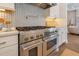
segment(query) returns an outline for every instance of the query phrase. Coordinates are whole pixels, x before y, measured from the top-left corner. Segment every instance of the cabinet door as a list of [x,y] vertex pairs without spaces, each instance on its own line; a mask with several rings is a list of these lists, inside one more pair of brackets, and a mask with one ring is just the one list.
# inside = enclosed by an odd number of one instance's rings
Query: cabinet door
[[64,43],[65,39],[65,34],[63,29],[61,29],[61,45]]
[[66,28],[60,28],[59,31],[59,41],[58,39],[59,43],[59,47],[61,45],[65,42],[66,42],[67,38],[67,35]]
[[0,48],[2,48],[13,45],[17,43],[18,43],[18,35],[15,35],[13,36],[1,37],[0,38]]
[[66,44],[68,40],[67,39],[67,30],[68,29],[64,28],[62,30],[62,43],[66,42]]
[[14,45],[9,47],[3,48],[0,49],[0,56],[18,56],[18,44],[16,44]]
[[55,17],[53,18],[58,18],[59,16],[59,5],[57,5],[55,6],[50,8],[50,16]]
[[58,35],[59,33],[58,45],[60,46],[62,43],[62,32],[59,28]]

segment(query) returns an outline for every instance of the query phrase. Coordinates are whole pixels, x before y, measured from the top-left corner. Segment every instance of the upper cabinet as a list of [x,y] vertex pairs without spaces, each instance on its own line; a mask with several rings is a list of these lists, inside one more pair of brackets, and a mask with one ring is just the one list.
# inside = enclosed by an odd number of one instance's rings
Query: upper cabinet
[[67,25],[67,4],[65,3],[57,3],[57,5],[50,8],[49,10],[50,14],[49,12],[48,15],[54,18],[60,18],[64,19],[65,25]]
[[54,17],[55,18],[61,18],[66,19],[67,17],[67,4],[65,3],[58,3],[57,5],[50,8],[50,16]]
[[0,3],[0,9],[5,9],[11,11],[15,11],[14,3]]
[[59,5],[58,4],[55,6],[50,8],[50,16],[55,17],[53,18],[58,18],[59,16]]
[[[14,3],[0,3],[0,19],[1,21],[4,20],[3,22],[0,23],[0,24],[2,24],[2,29],[3,27],[7,27],[8,25],[6,24],[7,22],[6,21],[10,21],[10,27],[12,27],[13,26],[13,23],[15,19],[15,6],[14,6]],[[4,23],[5,23],[5,24]]]

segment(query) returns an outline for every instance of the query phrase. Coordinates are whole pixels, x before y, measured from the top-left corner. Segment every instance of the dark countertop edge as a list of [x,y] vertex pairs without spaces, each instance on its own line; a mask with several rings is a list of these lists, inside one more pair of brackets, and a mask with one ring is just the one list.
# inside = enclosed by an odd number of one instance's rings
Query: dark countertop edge
[[17,27],[15,28],[19,31],[25,31],[34,30],[43,29],[50,28],[54,28],[56,27],[52,27],[42,26],[26,26],[22,27]]

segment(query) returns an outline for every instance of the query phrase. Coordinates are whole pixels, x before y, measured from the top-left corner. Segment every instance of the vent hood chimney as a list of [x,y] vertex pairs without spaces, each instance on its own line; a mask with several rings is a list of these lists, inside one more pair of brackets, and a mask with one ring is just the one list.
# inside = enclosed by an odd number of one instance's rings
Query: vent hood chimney
[[49,8],[53,6],[56,6],[58,4],[56,3],[32,3],[32,5],[34,5],[43,9],[45,9]]
[[56,5],[56,3],[40,3],[39,6],[40,7],[44,9],[46,9]]

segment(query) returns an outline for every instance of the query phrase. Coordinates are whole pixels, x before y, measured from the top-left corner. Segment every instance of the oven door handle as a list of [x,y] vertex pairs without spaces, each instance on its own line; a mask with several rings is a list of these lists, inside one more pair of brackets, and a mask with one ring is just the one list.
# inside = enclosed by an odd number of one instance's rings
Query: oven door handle
[[43,40],[46,42],[50,41],[52,40]]
[[50,37],[52,38],[43,38],[46,40],[42,40],[46,42],[49,41],[54,40],[56,38],[58,39],[58,37]]
[[31,48],[32,48],[38,45],[38,47],[41,43],[42,46],[42,42],[38,43],[40,42],[36,43],[32,45],[24,47],[23,50],[25,50]]

